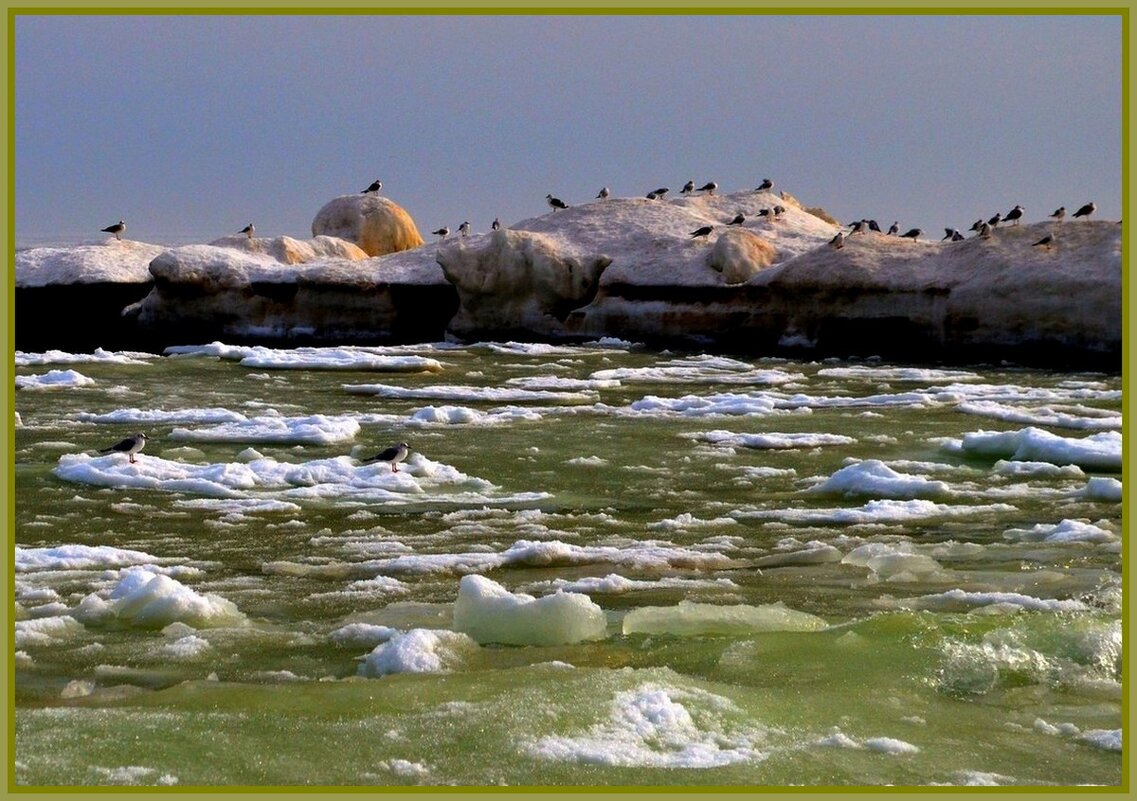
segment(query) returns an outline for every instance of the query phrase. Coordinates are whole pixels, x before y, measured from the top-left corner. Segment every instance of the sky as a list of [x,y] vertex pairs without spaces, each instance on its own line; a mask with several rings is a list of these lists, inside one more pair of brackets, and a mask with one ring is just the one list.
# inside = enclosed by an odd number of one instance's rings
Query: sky
[[19,245],[102,241],[101,228],[124,219],[128,238],[159,244],[212,241],[254,222],[259,236],[310,237],[312,220],[325,202],[382,179],[384,195],[407,209],[422,233],[470,220],[474,232],[551,212],[544,199],[550,193],[570,204],[590,203],[603,185],[616,196],[639,196],[664,185],[676,194],[686,180],[718,182],[720,193],[753,189],[766,177],[807,206],[820,206],[844,222],[867,218],[923,229],[929,239],[1023,204],[1026,222],[1044,220],[1055,208],[1097,203],[1096,219],[1122,218],[1122,29],[1119,15],[782,15],[658,16],[234,15],[70,16],[18,15],[15,30],[15,241]]

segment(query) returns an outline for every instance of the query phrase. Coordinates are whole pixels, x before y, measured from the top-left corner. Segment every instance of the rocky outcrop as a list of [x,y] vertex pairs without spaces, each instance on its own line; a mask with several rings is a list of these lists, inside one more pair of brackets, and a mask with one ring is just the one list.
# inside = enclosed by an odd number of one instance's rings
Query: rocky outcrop
[[449,324],[449,330],[460,336],[519,334],[552,338],[562,333],[560,324],[572,310],[587,305],[596,294],[601,274],[611,261],[604,255],[584,256],[574,253],[550,236],[524,231],[500,230],[481,238],[482,246],[469,246],[461,241],[440,249],[437,259],[447,280],[457,289],[459,309]]
[[420,247],[424,242],[412,218],[401,206],[386,198],[373,193],[360,193],[334,198],[322,207],[315,216],[311,228],[313,237],[325,235],[348,241],[358,245],[368,256],[379,256]]

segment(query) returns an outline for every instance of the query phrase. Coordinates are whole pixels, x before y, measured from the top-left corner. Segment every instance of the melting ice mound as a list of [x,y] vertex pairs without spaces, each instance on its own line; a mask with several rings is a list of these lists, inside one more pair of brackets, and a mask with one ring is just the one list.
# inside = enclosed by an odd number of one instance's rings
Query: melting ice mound
[[197,628],[242,625],[247,622],[245,616],[231,601],[214,594],[201,594],[168,576],[154,573],[143,567],[132,567],[123,571],[121,578],[106,601],[95,594],[89,595],[82,600],[74,616],[84,622],[104,622],[116,620],[148,628],[160,628],[175,622],[180,622]]
[[466,575],[461,580],[454,615],[455,628],[467,634],[480,643],[498,643],[516,645],[548,645],[569,644],[605,638],[606,620],[603,610],[583,594],[560,591],[538,599],[526,594],[515,594],[490,579],[475,575]]
[[358,671],[361,676],[376,677],[398,673],[432,673],[449,672],[460,668],[468,658],[478,652],[478,644],[466,634],[446,630],[420,629],[397,634],[378,646],[366,656]]
[[623,634],[639,633],[690,636],[713,634],[745,635],[750,633],[784,631],[817,631],[828,627],[823,618],[788,608],[781,602],[757,606],[745,605],[733,605],[729,606],[682,601],[676,607],[641,607],[630,612],[624,617]]
[[1038,428],[1029,427],[1018,431],[1008,432],[981,431],[965,434],[962,441],[962,450],[966,453],[979,456],[1002,458],[1018,461],[1040,461],[1060,465],[1074,464],[1084,468],[1108,470],[1121,470],[1122,434],[1115,431],[1102,432],[1085,438],[1069,438],[1059,436]]

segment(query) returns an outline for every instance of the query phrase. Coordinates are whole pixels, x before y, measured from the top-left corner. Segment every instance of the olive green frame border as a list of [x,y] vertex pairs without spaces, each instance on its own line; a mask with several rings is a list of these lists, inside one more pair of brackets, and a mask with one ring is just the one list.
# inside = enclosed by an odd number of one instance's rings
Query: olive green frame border
[[[752,0],[717,0],[706,8],[688,4],[690,0],[623,0],[615,5],[586,0],[561,0],[547,7],[534,6],[531,0],[502,0],[483,6],[442,5],[425,0],[384,4],[349,2],[326,8],[305,7],[306,0],[261,0],[234,7],[219,0],[174,5],[153,5],[142,0],[105,5],[93,0],[7,6],[7,30],[3,63],[7,118],[4,128],[6,193],[4,244],[7,268],[0,341],[0,350],[6,354],[4,365],[5,391],[0,394],[0,451],[5,454],[0,520],[6,552],[3,617],[6,650],[2,669],[6,713],[2,736],[6,766],[3,797],[70,798],[87,793],[161,797],[172,793],[209,799],[254,793],[291,794],[331,794],[378,793],[388,798],[404,795],[416,799],[452,797],[455,793],[576,796],[589,799],[645,794],[656,796],[743,794],[800,799],[807,795],[827,796],[836,793],[876,793],[962,797],[994,793],[1003,798],[1033,798],[1042,793],[1075,796],[1130,794],[1134,769],[1131,762],[1130,651],[1129,576],[1129,492],[1122,493],[1123,638],[1122,708],[1128,712],[1123,729],[1122,785],[1104,787],[1008,787],[986,788],[932,787],[721,787],[693,785],[614,787],[493,787],[417,788],[249,786],[151,788],[147,787],[20,787],[15,783],[15,673],[13,616],[15,500],[14,460],[15,240],[15,29],[18,16],[59,15],[332,15],[728,15],[732,14],[820,16],[837,15],[1043,15],[1120,16],[1122,39],[1122,220],[1128,217],[1129,201],[1131,110],[1130,13],[1133,1],[1095,3],[1091,8],[1012,0],[994,7],[945,2],[927,6],[895,0],[865,4],[856,0],[803,3],[783,2],[768,5]],[[1130,238],[1127,225],[1122,234],[1123,343],[1129,344],[1133,286],[1129,276]],[[1123,444],[1126,440],[1132,399],[1130,381],[1135,363],[1133,351],[1126,346],[1123,358]],[[1132,450],[1123,445],[1123,487],[1132,461]]]

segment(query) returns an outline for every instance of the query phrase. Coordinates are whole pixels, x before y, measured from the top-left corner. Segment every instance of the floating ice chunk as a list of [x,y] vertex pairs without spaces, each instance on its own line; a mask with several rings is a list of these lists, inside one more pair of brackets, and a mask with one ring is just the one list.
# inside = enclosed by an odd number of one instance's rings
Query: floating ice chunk
[[1020,478],[1061,479],[1078,479],[1086,477],[1084,471],[1077,465],[1057,465],[1047,462],[998,460],[992,468],[996,474]]
[[843,563],[866,567],[878,578],[895,581],[908,581],[925,580],[931,576],[944,573],[942,565],[932,557],[914,552],[909,544],[895,546],[883,543],[868,543],[855,549],[843,558]]
[[15,377],[15,385],[17,389],[32,390],[44,390],[88,387],[96,385],[96,381],[74,370],[68,370],[51,370],[43,374]]
[[761,394],[718,393],[709,396],[689,395],[678,397],[666,397],[649,395],[630,404],[623,413],[650,416],[672,416],[695,417],[718,416],[761,416],[791,413],[780,408],[776,399],[772,396]]
[[196,429],[174,428],[168,436],[172,440],[203,442],[224,442],[323,445],[352,440],[360,431],[360,425],[356,417],[312,415],[298,418],[264,416]]
[[131,408],[118,409],[105,413],[78,412],[73,416],[77,421],[104,424],[136,424],[141,425],[172,424],[191,424],[237,422],[248,420],[245,415],[224,408],[212,407],[210,408],[194,408],[171,410],[163,410]]
[[840,561],[842,557],[842,552],[834,546],[820,542],[811,542],[802,547],[760,557],[754,561],[757,567],[778,567],[796,565],[806,565],[830,563]]
[[897,523],[934,518],[951,518],[982,514],[1009,512],[1015,511],[1015,507],[1007,504],[950,505],[920,499],[906,500],[879,499],[869,501],[859,508],[813,509],[790,508],[763,510],[733,510],[730,515],[740,519],[756,519],[773,518],[783,523],[834,524],[866,524]]
[[63,615],[57,616],[14,621],[15,633],[14,644],[16,649],[20,649],[40,645],[49,645],[69,638],[82,632],[84,628],[82,624],[72,616]]
[[825,629],[828,625],[822,618],[786,607],[782,602],[757,606],[743,605],[722,605],[682,601],[675,607],[643,607],[630,611],[623,619],[623,633],[672,634],[682,636],[695,636],[705,634],[745,634],[761,632],[792,631],[804,632]]
[[608,593],[615,594],[639,590],[678,589],[735,589],[738,585],[728,578],[706,579],[691,579],[679,577],[665,577],[654,581],[629,579],[618,574],[613,573],[603,577],[586,577],[573,580],[561,579],[554,579],[537,583],[531,586],[535,589],[558,589],[566,592],[593,593]]
[[15,569],[17,573],[46,570],[86,570],[103,569],[145,564],[156,564],[160,562],[159,558],[143,552],[102,545],[96,546],[70,544],[52,547],[30,548],[15,547]]
[[964,452],[976,456],[995,457],[1020,461],[1044,461],[1059,465],[1074,464],[1086,469],[1121,470],[1122,438],[1120,432],[1113,431],[1103,432],[1082,438],[1067,438],[1052,434],[1042,429],[1030,427],[1015,432],[1001,432],[979,431],[964,434],[961,445]]
[[350,623],[336,629],[328,635],[328,639],[333,642],[339,644],[368,646],[373,648],[378,645],[391,639],[400,633],[398,629],[383,625],[363,623]]
[[759,434],[739,434],[722,430],[716,430],[694,435],[697,439],[715,444],[756,449],[801,449],[838,445],[848,445],[857,442],[854,438],[843,435],[811,432],[789,433],[768,432]]
[[679,360],[660,366],[632,368],[615,368],[596,371],[590,375],[590,380],[605,381],[661,383],[705,383],[724,384],[777,385],[791,382],[801,378],[801,374],[788,373],[780,370],[760,370],[747,363],[719,357],[704,356],[685,360]]
[[1123,499],[1123,485],[1121,481],[1113,478],[1105,477],[1091,477],[1079,495],[1087,500],[1111,503],[1121,503]]
[[1104,730],[1097,729],[1085,731],[1077,738],[1099,748],[1112,751],[1121,752],[1123,744],[1123,738],[1122,729]]
[[682,513],[673,518],[662,520],[647,524],[647,530],[656,531],[684,531],[699,528],[717,528],[717,527],[738,525],[738,521],[730,517],[722,517],[710,519],[695,518],[691,513]]
[[435,673],[448,672],[460,668],[467,659],[479,651],[478,644],[466,634],[454,631],[417,628],[394,636],[371,651],[359,668],[358,674],[369,677],[377,677],[397,673]]
[[1083,521],[1066,519],[1057,524],[1038,524],[1028,529],[1011,528],[1003,532],[1004,539],[1022,542],[1048,542],[1055,543],[1088,542],[1095,543],[1116,541],[1118,537],[1114,532],[1096,525]]
[[964,611],[980,607],[1000,605],[1014,607],[1034,611],[1057,612],[1069,612],[1084,611],[1089,608],[1084,602],[1071,599],[1044,599],[1014,592],[970,592],[960,589],[954,589],[942,593],[925,595],[914,599],[913,608],[940,611]]
[[608,717],[578,736],[550,735],[526,745],[524,749],[529,755],[544,759],[626,767],[643,767],[703,769],[763,759],[767,756],[756,745],[766,738],[766,732],[747,725],[741,711],[727,698],[699,690],[646,684],[617,694],[611,704]]
[[855,366],[823,368],[817,371],[817,376],[842,380],[851,379],[865,380],[873,383],[884,382],[908,382],[933,383],[955,381],[977,381],[982,379],[981,375],[975,372],[928,368],[891,367],[880,365],[862,366]]
[[569,392],[455,385],[436,385],[413,387],[379,384],[344,384],[342,389],[349,394],[375,395],[379,397],[395,399],[424,399],[463,402],[486,401],[500,403],[535,402],[570,404],[593,403],[600,399],[598,393],[592,390]]
[[199,656],[209,651],[212,647],[208,640],[193,634],[187,635],[165,644],[159,650],[162,655],[177,659],[191,659]]
[[143,568],[127,568],[110,595],[112,602],[111,610],[116,619],[147,627],[162,627],[174,622],[183,622],[196,628],[246,624],[246,618],[231,601],[214,594],[200,594],[174,579],[164,575],[156,575]]
[[160,356],[150,353],[124,351],[120,352],[110,352],[100,347],[89,353],[71,353],[55,349],[39,352],[15,351],[15,367],[51,364],[97,363],[109,363],[127,365],[150,365]]
[[917,746],[898,739],[886,737],[876,737],[864,740],[864,747],[869,750],[895,755],[917,753],[921,750]]
[[860,496],[900,499],[938,497],[948,494],[949,488],[945,482],[929,480],[925,477],[901,474],[880,461],[873,459],[848,465],[838,470],[826,480],[809,488],[807,492],[816,494],[841,495],[845,497]]
[[1080,415],[1044,407],[1032,408],[1012,406],[992,401],[973,401],[960,404],[957,408],[960,412],[988,417],[1010,423],[1088,430],[1122,429],[1122,417],[1120,413],[1088,407],[1083,408]]
[[469,635],[479,643],[499,643],[517,645],[555,645],[602,639],[606,636],[607,624],[603,610],[585,595],[560,591],[538,599],[526,594],[514,594],[499,584],[482,576],[468,575],[461,579],[454,614],[454,628]]
[[431,405],[415,411],[411,414],[411,422],[419,424],[444,424],[453,425],[462,424],[486,426],[523,420],[540,420],[542,415],[534,411],[515,407],[511,407],[485,412],[468,407],[448,405],[436,406]]

